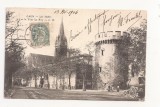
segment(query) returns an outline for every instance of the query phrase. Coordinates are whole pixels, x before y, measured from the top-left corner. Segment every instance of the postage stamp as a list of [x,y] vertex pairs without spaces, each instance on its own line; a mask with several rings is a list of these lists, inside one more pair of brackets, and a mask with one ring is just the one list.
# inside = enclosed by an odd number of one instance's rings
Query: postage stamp
[[44,46],[49,45],[49,38],[50,38],[48,26],[47,28],[46,24],[42,23],[37,23],[35,24],[31,24],[31,38],[32,42],[31,46],[36,46],[34,47],[39,46]]

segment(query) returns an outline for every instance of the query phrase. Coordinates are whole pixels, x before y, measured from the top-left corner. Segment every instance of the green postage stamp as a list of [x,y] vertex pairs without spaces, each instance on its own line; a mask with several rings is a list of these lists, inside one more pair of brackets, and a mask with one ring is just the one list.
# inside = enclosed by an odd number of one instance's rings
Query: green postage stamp
[[49,29],[45,23],[34,23],[36,24],[32,24],[31,27],[31,35],[32,41],[31,46],[35,46],[33,47],[40,46],[44,46],[49,45],[49,40],[50,34],[49,33]]

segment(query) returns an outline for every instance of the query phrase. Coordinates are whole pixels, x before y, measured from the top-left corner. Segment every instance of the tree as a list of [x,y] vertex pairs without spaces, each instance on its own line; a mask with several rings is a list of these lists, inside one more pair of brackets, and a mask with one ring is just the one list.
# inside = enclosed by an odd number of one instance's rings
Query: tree
[[131,43],[129,51],[129,59],[131,65],[132,63],[132,73],[133,75],[131,76],[138,75],[141,71],[145,71],[146,57],[146,42],[147,26],[147,22],[145,18],[142,23],[141,22],[140,27],[135,27],[131,28],[129,32],[131,40],[130,38],[130,41]]
[[69,55],[69,60],[67,60],[68,68],[67,66],[68,70],[69,84],[69,89],[71,89],[71,78],[72,74],[75,70],[76,65],[74,64],[77,63],[73,61],[72,62],[70,58],[73,57],[80,55],[80,50],[72,48],[70,49],[68,49],[68,51]]
[[71,89],[71,79],[72,75],[76,70],[76,63],[78,63],[77,60],[73,60],[80,55],[80,50],[72,48],[71,48],[67,50],[68,52],[68,57],[62,57],[58,59],[56,59],[56,64],[53,65],[55,70],[54,71],[54,75],[55,73],[58,78],[59,76],[60,82],[62,79],[62,89],[64,89],[65,85],[64,87],[65,83],[64,85],[65,77],[65,75],[68,76],[69,83],[68,88]]
[[89,55],[93,55],[93,54],[95,51],[95,43],[93,41],[89,42],[88,44],[86,44],[85,48],[88,52]]
[[[132,69],[131,70],[131,73],[133,77],[137,75],[138,76],[141,71],[145,71],[146,52],[146,42],[147,26],[147,22],[145,18],[142,23],[141,22],[140,27],[133,27],[124,35],[123,36],[121,43],[119,44],[117,50],[118,48],[118,55],[120,59],[122,67],[121,65],[120,68],[122,75],[123,73],[124,81],[124,87],[126,87],[126,84],[128,80],[128,68]],[[132,67],[129,67],[130,66]]]
[[20,20],[16,19],[14,19],[14,12],[7,11],[6,14],[6,23],[5,40],[5,89],[6,91],[11,88],[12,88],[12,79],[13,75],[17,70],[25,65],[24,60],[24,51],[25,47],[23,47],[23,45],[19,42],[18,41],[18,32],[20,29]]
[[29,68],[28,70],[28,66],[23,66],[25,67],[22,67],[15,72],[13,76],[15,77],[13,78],[18,78],[26,80],[26,85],[28,85],[29,81],[32,77],[32,72]]
[[[99,66],[100,65],[95,64],[96,59],[97,57],[93,58],[92,59],[92,88],[94,89],[98,89],[97,85],[98,87],[97,83],[100,83],[97,81],[101,81],[100,78],[99,71],[98,73],[99,69],[98,70]],[[91,56],[96,56],[96,52],[98,48],[97,47],[93,41],[90,41],[87,45],[86,43],[85,49],[87,50],[87,54]]]
[[64,56],[65,57],[56,58],[55,63],[53,63],[52,67],[53,67],[52,71],[55,76],[56,74],[56,88],[58,88],[57,85],[57,79],[60,79],[61,87],[63,90],[65,86],[65,76],[68,76],[68,80],[69,84],[68,83],[68,88],[71,89],[71,79],[72,75],[76,70],[76,65],[78,62],[78,60],[74,60],[80,55],[80,50],[72,48],[67,50],[68,52],[68,57]]
[[92,56],[87,54],[83,54],[81,55],[80,56],[78,60],[79,64],[78,62],[79,67],[79,71],[81,76],[82,76],[82,87],[83,91],[86,91],[87,85],[86,87],[88,80],[92,79],[92,68],[93,70],[92,66],[91,61],[92,63]]
[[43,75],[48,73],[48,71],[47,67],[43,66],[43,65],[40,59],[42,56],[39,57],[39,56],[34,55],[30,54],[30,56],[26,59],[28,59],[27,62],[26,66],[27,64],[27,70],[25,70],[30,72],[30,74],[29,75],[35,79],[35,87],[39,87],[37,85],[37,80],[38,76],[42,78],[42,76],[45,76]]

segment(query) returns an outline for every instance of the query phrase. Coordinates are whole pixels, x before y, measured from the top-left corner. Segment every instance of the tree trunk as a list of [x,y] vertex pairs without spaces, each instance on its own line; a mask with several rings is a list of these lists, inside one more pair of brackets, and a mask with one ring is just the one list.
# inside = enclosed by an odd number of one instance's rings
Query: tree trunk
[[56,75],[56,89],[58,89],[57,77]]
[[49,77],[49,74],[47,74],[47,77],[48,89],[50,89]]
[[65,88],[65,78],[63,74],[63,78],[61,79],[63,79],[62,84],[62,90],[66,89]]
[[35,78],[35,88],[37,88],[37,76],[35,75],[34,74]]
[[7,90],[12,88],[12,73],[7,73],[5,77],[5,89],[7,92]]
[[71,74],[69,74],[69,90],[71,90],[71,79],[70,81],[71,77]]
[[86,91],[86,85],[85,80],[86,80],[85,76],[85,72],[83,75],[83,91]]

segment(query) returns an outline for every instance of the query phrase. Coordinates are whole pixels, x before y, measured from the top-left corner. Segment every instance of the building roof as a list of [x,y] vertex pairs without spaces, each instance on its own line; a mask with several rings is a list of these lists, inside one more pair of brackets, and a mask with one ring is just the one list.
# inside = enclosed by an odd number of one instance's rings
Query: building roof
[[29,62],[33,64],[35,66],[41,66],[49,64],[54,63],[55,58],[53,57],[55,56],[44,55],[31,53],[29,57],[30,57],[30,61]]

